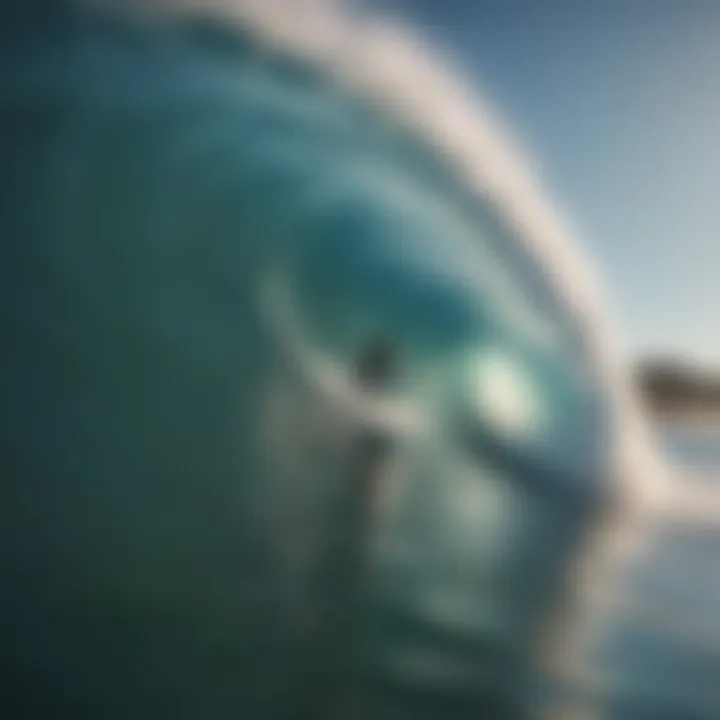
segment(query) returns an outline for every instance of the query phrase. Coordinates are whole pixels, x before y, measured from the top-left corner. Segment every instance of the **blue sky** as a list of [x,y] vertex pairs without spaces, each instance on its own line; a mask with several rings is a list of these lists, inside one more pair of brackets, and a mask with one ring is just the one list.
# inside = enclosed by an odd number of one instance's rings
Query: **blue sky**
[[720,2],[702,0],[383,0],[383,4],[399,8],[441,43],[467,76],[483,88],[541,167],[548,189],[568,213],[598,267],[623,343],[632,352],[672,352],[720,362],[720,230]]

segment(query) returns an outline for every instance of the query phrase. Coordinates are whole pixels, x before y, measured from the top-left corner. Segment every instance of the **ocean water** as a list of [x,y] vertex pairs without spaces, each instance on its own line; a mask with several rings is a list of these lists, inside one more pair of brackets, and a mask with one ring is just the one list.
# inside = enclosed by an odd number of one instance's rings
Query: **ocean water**
[[716,471],[718,483],[720,483],[720,425],[706,428],[676,427],[659,428],[657,433],[668,456],[681,466],[689,469],[708,470],[711,479],[712,471]]
[[[680,520],[664,523],[654,529],[646,552],[621,583],[623,596],[629,601],[613,614],[597,660],[611,689],[605,696],[602,716],[614,720],[718,720],[720,716],[720,526],[684,517]],[[720,486],[720,428],[666,428],[658,430],[667,457],[683,470],[700,475],[702,482],[694,492],[707,493],[707,484]]]

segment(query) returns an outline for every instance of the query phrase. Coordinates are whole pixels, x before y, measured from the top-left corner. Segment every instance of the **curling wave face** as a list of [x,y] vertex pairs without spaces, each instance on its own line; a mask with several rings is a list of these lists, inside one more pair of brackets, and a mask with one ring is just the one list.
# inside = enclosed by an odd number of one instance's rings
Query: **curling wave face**
[[487,197],[451,164],[416,123],[414,129],[301,53],[271,46],[253,22],[233,31],[188,15],[159,26],[112,14],[70,18],[59,30],[38,29],[2,51],[2,171],[15,188],[3,216],[2,299],[10,352],[6,360],[5,453],[11,498],[3,505],[2,540],[11,549],[4,570],[16,592],[2,599],[8,641],[2,664],[50,708],[103,717],[285,717],[331,710],[361,717],[511,716],[523,703],[547,609],[559,599],[568,562],[614,479],[604,461],[621,405],[595,338],[560,282],[539,263],[522,230],[546,215],[508,201],[501,166],[484,162]]

